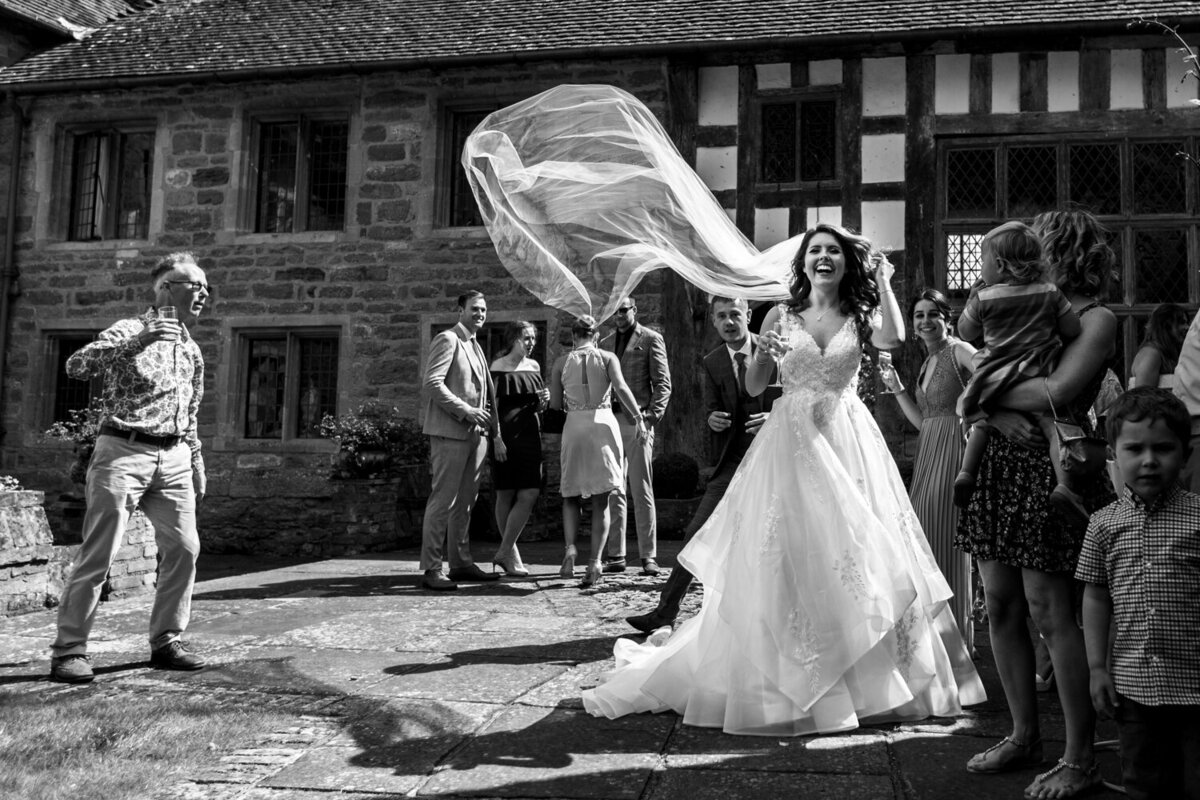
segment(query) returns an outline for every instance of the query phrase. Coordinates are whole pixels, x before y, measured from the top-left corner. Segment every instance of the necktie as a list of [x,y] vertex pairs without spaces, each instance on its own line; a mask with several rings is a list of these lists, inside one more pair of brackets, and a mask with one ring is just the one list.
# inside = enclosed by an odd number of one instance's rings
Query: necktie
[[743,352],[737,352],[734,356],[737,366],[737,380],[739,395],[739,400],[746,395],[746,354]]

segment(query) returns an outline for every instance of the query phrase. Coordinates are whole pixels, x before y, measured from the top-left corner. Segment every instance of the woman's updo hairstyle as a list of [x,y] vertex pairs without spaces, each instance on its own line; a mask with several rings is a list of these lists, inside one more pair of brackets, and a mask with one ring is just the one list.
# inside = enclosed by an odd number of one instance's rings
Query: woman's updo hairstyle
[[577,340],[590,338],[595,335],[598,329],[598,324],[595,318],[590,315],[582,315],[575,318],[571,327],[573,337]]

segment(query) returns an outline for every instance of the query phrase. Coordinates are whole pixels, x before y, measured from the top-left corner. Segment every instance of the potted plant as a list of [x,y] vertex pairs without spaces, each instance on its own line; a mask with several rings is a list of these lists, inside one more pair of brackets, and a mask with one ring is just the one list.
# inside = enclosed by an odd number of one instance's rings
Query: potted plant
[[326,415],[320,425],[321,435],[338,443],[339,453],[335,460],[333,478],[389,477],[396,475],[402,468],[414,465],[426,466],[429,461],[429,442],[415,419],[403,416],[398,409],[376,402],[367,402],[355,411],[338,416]]
[[83,409],[76,409],[69,412],[70,420],[54,422],[43,434],[44,438],[71,442],[76,457],[68,471],[68,476],[74,484],[85,484],[87,467],[91,457],[99,431],[101,420],[101,410],[93,405]]

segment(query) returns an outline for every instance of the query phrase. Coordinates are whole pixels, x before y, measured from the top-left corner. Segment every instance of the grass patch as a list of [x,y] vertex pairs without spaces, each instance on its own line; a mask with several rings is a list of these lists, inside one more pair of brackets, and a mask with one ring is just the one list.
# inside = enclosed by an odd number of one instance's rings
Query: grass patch
[[111,800],[144,800],[204,766],[215,763],[225,752],[248,744],[291,720],[288,716],[241,696],[227,704],[174,692],[103,694],[87,690],[19,695],[0,691],[0,797],[44,800],[89,797]]

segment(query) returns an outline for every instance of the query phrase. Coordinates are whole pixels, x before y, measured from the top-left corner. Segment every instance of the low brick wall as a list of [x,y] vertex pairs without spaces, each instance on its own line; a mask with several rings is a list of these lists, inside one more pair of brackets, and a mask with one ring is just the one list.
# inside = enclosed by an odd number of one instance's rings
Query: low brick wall
[[[52,529],[44,503],[44,493],[39,491],[0,492],[0,616],[10,616],[57,605],[79,545],[79,530],[69,525],[64,526],[63,520],[81,520],[79,514],[62,514],[62,501],[55,501],[59,530]],[[127,528],[126,539],[111,567],[102,595],[102,599],[130,596],[152,588],[156,582],[157,551],[153,528],[141,511],[134,513]]]

